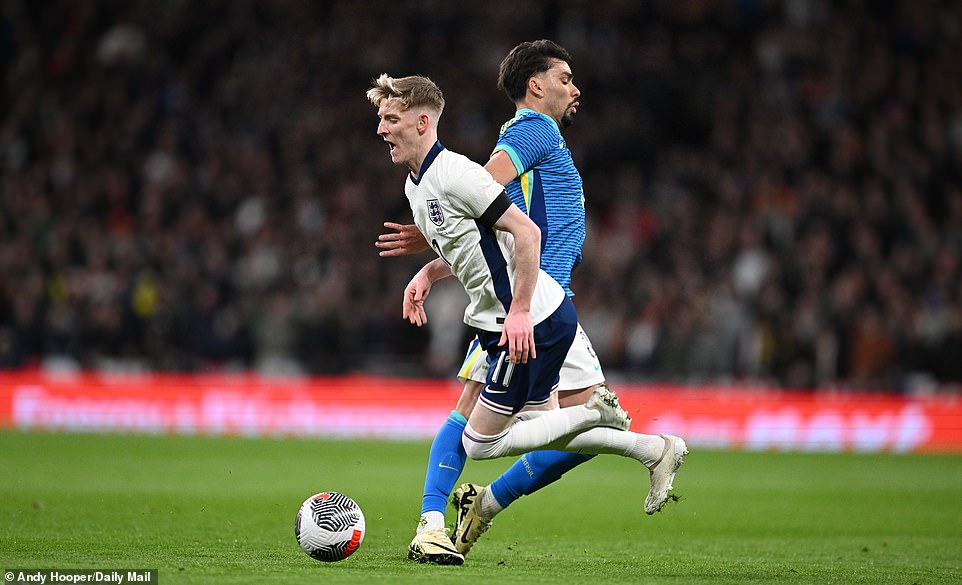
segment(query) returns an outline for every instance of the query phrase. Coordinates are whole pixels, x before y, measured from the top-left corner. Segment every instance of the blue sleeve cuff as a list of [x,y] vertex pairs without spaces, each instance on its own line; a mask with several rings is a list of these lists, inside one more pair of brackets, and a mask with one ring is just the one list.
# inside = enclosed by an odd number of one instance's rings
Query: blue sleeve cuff
[[523,174],[526,170],[515,150],[508,145],[504,144],[498,144],[495,148],[492,154],[493,154],[499,151],[504,151],[510,158],[519,176]]

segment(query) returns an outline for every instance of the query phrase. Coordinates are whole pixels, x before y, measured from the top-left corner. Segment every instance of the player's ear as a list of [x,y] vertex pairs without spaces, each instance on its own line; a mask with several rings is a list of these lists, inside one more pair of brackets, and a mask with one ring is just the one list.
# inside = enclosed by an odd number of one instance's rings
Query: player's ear
[[541,98],[545,96],[541,80],[534,76],[533,76],[528,79],[527,89],[535,98]]
[[427,113],[422,113],[418,115],[417,129],[419,134],[424,134],[427,130],[430,125],[430,119]]

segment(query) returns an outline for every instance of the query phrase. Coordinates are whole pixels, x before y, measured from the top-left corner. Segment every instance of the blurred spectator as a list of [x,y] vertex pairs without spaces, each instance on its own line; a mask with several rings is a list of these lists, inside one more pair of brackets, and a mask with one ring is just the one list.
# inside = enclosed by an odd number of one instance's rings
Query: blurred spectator
[[400,291],[425,258],[380,259],[372,245],[384,219],[409,221],[397,171],[388,162],[363,91],[380,72],[429,74],[445,89],[450,132],[441,141],[484,161],[511,106],[495,87],[497,63],[519,40],[552,37],[570,49],[584,105],[567,137],[585,179],[590,238],[573,284],[580,316],[610,372],[643,381],[738,381],[800,387],[850,387],[909,391],[916,385],[962,383],[962,8],[955,2],[785,0],[644,2],[570,0],[541,5],[495,0],[479,5],[429,1],[412,3],[282,0],[34,2],[7,0],[0,7],[0,58],[4,83],[0,128],[0,367],[141,368],[190,371],[254,368],[267,373],[386,372],[448,376],[461,354],[460,298],[440,294],[425,332],[400,320]]

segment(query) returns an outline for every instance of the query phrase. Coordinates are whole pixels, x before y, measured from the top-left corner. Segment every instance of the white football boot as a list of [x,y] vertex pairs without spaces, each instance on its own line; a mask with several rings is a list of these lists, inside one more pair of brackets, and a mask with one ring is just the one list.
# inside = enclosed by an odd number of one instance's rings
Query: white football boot
[[610,427],[622,430],[626,430],[630,427],[631,419],[626,412],[621,406],[615,393],[610,390],[607,386],[603,385],[595,389],[585,403],[585,407],[597,410],[601,413],[601,421],[598,426]]
[[462,565],[464,561],[464,556],[456,550],[449,535],[443,527],[419,532],[411,542],[409,546],[408,558],[422,563],[431,563],[441,565]]
[[685,441],[678,437],[664,434],[660,435],[665,441],[664,449],[660,458],[649,468],[650,474],[650,488],[645,501],[645,512],[650,515],[660,511],[668,500],[676,472],[683,462],[683,456],[689,454]]

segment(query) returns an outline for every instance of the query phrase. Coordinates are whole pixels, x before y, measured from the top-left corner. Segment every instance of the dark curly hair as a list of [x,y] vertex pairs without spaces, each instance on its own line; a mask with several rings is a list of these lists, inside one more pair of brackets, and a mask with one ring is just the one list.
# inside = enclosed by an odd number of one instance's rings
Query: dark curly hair
[[517,102],[525,96],[526,92],[527,81],[534,75],[547,71],[550,67],[550,62],[552,58],[561,60],[571,65],[571,57],[567,50],[551,40],[542,39],[537,41],[523,42],[512,49],[500,64],[498,83],[498,89],[502,90],[512,102]]

